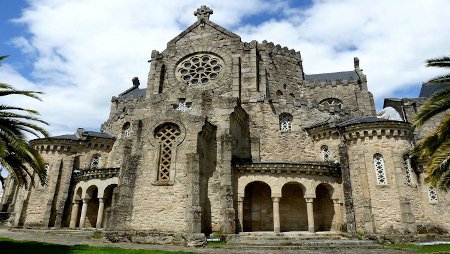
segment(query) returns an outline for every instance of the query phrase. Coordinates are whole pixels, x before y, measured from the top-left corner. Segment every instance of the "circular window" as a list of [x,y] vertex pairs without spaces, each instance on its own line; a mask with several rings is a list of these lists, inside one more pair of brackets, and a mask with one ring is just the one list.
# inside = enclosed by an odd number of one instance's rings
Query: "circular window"
[[217,79],[223,67],[223,63],[222,60],[215,56],[210,54],[206,54],[197,54],[189,57],[179,63],[176,69],[176,75],[179,80],[187,83],[191,85],[203,84],[207,84],[216,79]]

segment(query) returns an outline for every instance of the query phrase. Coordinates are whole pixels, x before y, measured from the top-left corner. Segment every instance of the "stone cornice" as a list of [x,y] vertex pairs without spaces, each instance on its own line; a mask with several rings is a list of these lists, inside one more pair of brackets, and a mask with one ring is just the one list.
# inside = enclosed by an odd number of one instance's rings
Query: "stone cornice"
[[350,140],[363,139],[367,137],[402,137],[406,139],[412,139],[413,135],[413,131],[412,127],[409,123],[396,121],[387,121],[385,122],[362,123],[350,125],[342,128],[340,132],[344,140]]
[[339,164],[330,162],[308,162],[290,163],[268,162],[260,162],[258,163],[244,163],[235,165],[235,171],[240,174],[266,173],[275,174],[285,173],[294,174],[320,175],[335,176],[340,176],[341,174],[340,168]]
[[397,137],[412,138],[413,131],[412,127],[409,123],[405,122],[395,121],[386,120],[386,121],[355,123],[344,126],[340,126],[337,124],[328,123],[320,125],[310,128],[306,128],[309,135],[316,141],[324,139],[328,139],[333,136],[340,136],[344,138],[344,140],[352,140],[359,139],[367,137]]
[[85,148],[89,148],[101,150],[110,151],[116,139],[108,139],[92,137],[86,140],[61,139],[51,139],[53,138],[45,139],[39,139],[31,140],[30,145],[36,150],[41,153],[69,152],[77,152],[77,150]]

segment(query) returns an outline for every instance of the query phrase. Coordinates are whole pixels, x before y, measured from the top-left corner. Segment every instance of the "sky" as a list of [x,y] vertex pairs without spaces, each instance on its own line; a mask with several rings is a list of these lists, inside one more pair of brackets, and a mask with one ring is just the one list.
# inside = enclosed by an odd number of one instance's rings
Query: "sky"
[[78,127],[98,131],[101,125],[108,117],[112,97],[131,87],[133,77],[139,77],[142,89],[145,85],[150,66],[148,62],[152,49],[163,51],[169,41],[197,20],[193,13],[200,5],[207,5],[215,11],[210,20],[241,36],[243,42],[267,40],[301,52],[305,74],[309,74],[353,70],[353,57],[359,57],[361,67],[367,76],[369,89],[374,95],[378,111],[382,106],[385,97],[417,97],[422,83],[445,72],[441,69],[425,68],[425,60],[450,54],[450,15],[444,15],[444,10],[450,10],[450,0],[316,0],[274,0],[270,1],[256,0],[202,0],[171,0],[0,0],[0,55],[9,55],[0,68],[0,82],[12,85],[18,89],[43,91],[42,102],[26,98],[14,97],[3,98],[1,103],[37,109],[41,114],[41,118],[50,123],[47,128],[52,135],[74,133]]

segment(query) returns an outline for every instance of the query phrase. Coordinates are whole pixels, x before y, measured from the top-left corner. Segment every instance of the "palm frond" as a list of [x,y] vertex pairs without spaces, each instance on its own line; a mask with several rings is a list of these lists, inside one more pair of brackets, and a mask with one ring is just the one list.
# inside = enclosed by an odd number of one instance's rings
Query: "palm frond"
[[440,91],[431,97],[428,102],[424,105],[415,118],[413,125],[416,127],[420,127],[421,126],[428,120],[432,117],[450,108],[450,88],[448,88],[441,91]]
[[450,74],[446,74],[446,75],[439,76],[432,79],[427,82],[428,83],[446,83],[450,82]]
[[426,66],[429,67],[437,67],[446,68],[450,68],[450,57],[448,56],[444,56],[439,58],[430,59],[426,61]]

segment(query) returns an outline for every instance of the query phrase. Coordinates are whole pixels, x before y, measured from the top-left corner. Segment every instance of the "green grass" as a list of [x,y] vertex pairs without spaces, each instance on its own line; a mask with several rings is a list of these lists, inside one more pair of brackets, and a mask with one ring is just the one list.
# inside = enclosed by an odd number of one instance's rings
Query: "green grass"
[[145,250],[125,249],[113,247],[93,247],[86,245],[79,245],[71,246],[52,244],[30,241],[19,241],[6,238],[0,238],[0,253],[9,254],[185,254],[191,252],[176,252],[153,250]]
[[227,242],[225,241],[221,241],[219,242],[208,242],[206,246],[206,247],[213,248],[222,248],[227,245]]
[[422,245],[406,244],[393,244],[387,246],[391,248],[402,249],[407,249],[414,250],[415,253],[450,253],[450,244],[427,245]]

